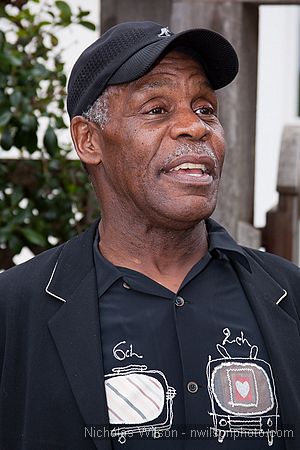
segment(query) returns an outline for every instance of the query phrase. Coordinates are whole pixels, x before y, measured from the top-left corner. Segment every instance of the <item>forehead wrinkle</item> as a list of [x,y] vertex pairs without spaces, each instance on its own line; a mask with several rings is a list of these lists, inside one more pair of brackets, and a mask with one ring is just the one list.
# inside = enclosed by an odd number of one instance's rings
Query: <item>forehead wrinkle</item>
[[162,79],[150,80],[149,81],[137,80],[141,82],[139,84],[137,81],[135,88],[139,90],[143,90],[154,89],[167,86],[173,86],[175,83],[171,79],[161,78]]
[[[173,81],[172,79],[168,77],[169,78],[164,78],[153,80],[146,81],[138,80],[138,82],[131,86],[132,88],[132,93],[136,93],[150,90],[154,90],[158,88],[166,87],[170,87],[172,88],[176,87],[176,81],[177,83],[176,77]],[[216,93],[215,92],[211,86],[210,82],[205,78],[197,83],[197,87],[201,90],[208,91],[212,94]]]

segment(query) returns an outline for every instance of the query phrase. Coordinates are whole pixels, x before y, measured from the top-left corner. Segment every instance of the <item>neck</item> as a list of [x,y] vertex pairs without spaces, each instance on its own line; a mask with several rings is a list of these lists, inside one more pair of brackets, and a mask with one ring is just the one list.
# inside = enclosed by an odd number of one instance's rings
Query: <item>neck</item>
[[104,257],[115,265],[126,267],[140,272],[160,283],[172,290],[176,292],[186,275],[190,270],[207,252],[208,247],[206,226],[204,220],[190,228],[182,230],[172,230],[146,225],[139,222],[131,223],[126,226],[124,223],[115,226],[116,223],[112,221],[106,222],[103,217],[100,223],[99,228],[101,239],[99,246],[100,250]]

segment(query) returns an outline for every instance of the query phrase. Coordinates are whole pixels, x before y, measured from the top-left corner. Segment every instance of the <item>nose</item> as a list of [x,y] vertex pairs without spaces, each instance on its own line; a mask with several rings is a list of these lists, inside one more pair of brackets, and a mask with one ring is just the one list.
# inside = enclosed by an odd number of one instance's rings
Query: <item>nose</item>
[[184,108],[180,111],[174,112],[174,122],[171,129],[171,135],[172,139],[176,140],[179,138],[186,138],[192,140],[207,140],[209,136],[211,131],[209,126],[190,108]]

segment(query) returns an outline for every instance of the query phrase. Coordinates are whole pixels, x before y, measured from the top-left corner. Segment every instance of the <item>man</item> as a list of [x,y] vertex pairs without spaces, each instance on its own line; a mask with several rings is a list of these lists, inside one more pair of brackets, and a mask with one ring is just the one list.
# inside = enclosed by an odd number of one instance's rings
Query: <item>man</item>
[[199,29],[173,34],[167,27],[151,22],[117,24],[81,54],[73,69],[68,84],[68,110],[71,120],[71,132],[76,150],[90,177],[101,206],[101,220],[80,236],[0,275],[1,348],[1,449],[12,450],[159,449],[267,449],[298,449],[300,445],[299,417],[300,407],[299,269],[281,258],[241,247],[210,217],[215,207],[225,149],[223,130],[219,121],[216,91],[234,80],[238,67],[235,51],[223,37],[209,30]]

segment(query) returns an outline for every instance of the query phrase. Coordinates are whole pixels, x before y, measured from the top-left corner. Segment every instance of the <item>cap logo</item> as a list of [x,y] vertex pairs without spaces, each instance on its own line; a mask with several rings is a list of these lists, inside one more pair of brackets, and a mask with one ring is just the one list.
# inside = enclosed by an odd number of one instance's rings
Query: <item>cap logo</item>
[[161,31],[159,35],[158,33],[158,37],[166,37],[171,36],[171,34],[168,27],[163,27],[165,28],[161,28]]

